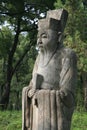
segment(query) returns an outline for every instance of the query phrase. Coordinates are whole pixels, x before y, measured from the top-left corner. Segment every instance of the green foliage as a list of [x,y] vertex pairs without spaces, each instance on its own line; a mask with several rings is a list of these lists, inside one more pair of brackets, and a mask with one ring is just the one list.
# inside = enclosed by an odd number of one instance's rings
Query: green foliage
[[81,8],[82,9],[78,12],[78,16],[79,20],[77,21],[78,23],[78,29],[80,33],[80,38],[82,41],[87,43],[87,27],[86,29],[87,23],[87,9]]
[[[6,94],[6,89],[3,89],[2,93],[4,92],[5,94],[3,99],[1,98],[2,96],[0,95],[0,102],[2,102],[4,98],[5,99],[9,100],[10,95],[9,97],[10,92],[14,91],[15,91],[17,97],[18,92],[21,91],[24,86],[29,83],[31,76],[31,71],[33,67],[34,62],[36,55],[35,47],[36,43],[37,26],[37,22],[38,18],[42,18],[41,14],[45,13],[44,14],[43,16],[45,17],[46,11],[54,8],[54,5],[53,5],[56,0],[47,0],[1,0],[0,3],[0,25],[1,23],[0,29],[1,27],[0,34],[0,60],[4,60],[3,64],[2,64],[4,69],[4,73],[0,71],[0,73],[2,73],[0,77],[2,80],[3,74],[6,80],[3,81],[5,81],[4,84],[6,84],[8,90],[10,90],[10,85],[11,83],[11,91],[9,91],[7,95]],[[4,103],[9,102],[5,100]],[[8,97],[4,97],[7,96],[8,94]],[[2,84],[0,87],[1,88]]]
[[[49,0],[1,0],[0,3],[0,25],[1,23],[2,27],[0,30],[0,82],[1,84],[0,88],[6,81],[7,72],[8,60],[8,56],[10,53],[12,49],[15,42],[15,36],[18,35],[17,47],[16,48],[12,61],[12,69],[15,70],[11,83],[11,91],[10,102],[14,103],[15,102],[16,104],[17,98],[14,99],[13,97],[17,96],[15,92],[14,91],[22,93],[21,92],[23,87],[29,84],[30,78],[31,80],[31,75],[33,67],[37,52],[35,50],[37,29],[37,25],[36,24],[38,19],[42,18],[41,13],[44,13],[44,17],[45,17],[46,11],[54,8],[53,4],[55,1],[55,4],[54,4],[56,8],[63,8],[69,11],[69,16],[65,32],[66,36],[66,38],[64,44],[73,49],[74,49],[77,54],[79,75],[80,75],[82,71],[87,71],[87,21],[87,9],[86,7],[84,8],[83,0],[50,0],[50,3]],[[17,34],[18,20],[20,21],[20,26],[19,35]],[[5,23],[9,24],[5,27],[4,28],[4,23]],[[16,66],[19,61],[21,61],[20,62],[16,68]],[[79,93],[77,97],[80,97]]]
[[79,72],[86,71],[87,71],[87,53],[86,55],[87,51],[87,27],[86,29],[87,23],[87,9],[84,9],[83,2],[82,0],[66,0],[65,4],[63,5],[61,1],[62,0],[59,0],[55,3],[55,7],[58,8],[62,7],[66,9],[69,13],[69,15],[66,28],[65,30],[66,38],[64,44],[73,49],[74,49],[77,55],[78,63],[78,68]]
[[2,27],[2,29],[0,31],[1,31],[0,34],[0,56],[6,58],[8,54],[13,42],[13,38],[12,31],[7,27]]
[[[21,130],[22,128],[22,124],[21,121],[22,123],[22,118],[21,111],[5,111],[1,112],[0,110],[0,130]],[[81,112],[75,111],[73,115],[71,126],[71,130],[87,130],[87,112],[79,111]]]
[[0,130],[21,130],[21,111],[11,111],[13,112],[7,111],[2,111],[4,112],[0,112]]
[[71,130],[87,130],[87,113],[85,112],[75,112],[73,116],[72,121]]
[[57,0],[54,5],[56,8],[63,8],[63,5],[61,0]]
[[77,65],[77,67],[79,71],[79,72],[86,71],[87,71],[87,57],[86,59],[87,54],[85,53],[87,53],[86,49],[87,47],[87,43],[82,41],[81,42],[80,36],[77,32],[75,35],[75,42],[73,45],[72,38],[70,35],[67,36],[64,42],[64,44],[71,48],[76,52],[77,56],[77,62],[78,60]]
[[4,59],[0,60],[0,83],[3,84],[4,82],[4,80],[5,76],[4,78],[3,67],[3,60]]
[[[67,23],[64,34],[65,36],[64,42],[65,46],[66,46],[73,49],[76,53],[77,57],[77,61],[78,77],[78,81],[76,93],[76,101],[77,109],[79,110],[83,109],[84,103],[84,97],[86,97],[82,95],[87,92],[83,92],[84,87],[87,87],[84,84],[84,83],[87,84],[87,79],[86,77],[82,79],[81,80],[82,75],[82,72],[87,72],[87,26],[86,28],[87,24],[87,5],[86,7],[87,2],[85,3],[85,7],[84,5],[84,1],[86,0],[82,1],[84,0],[66,0],[64,4],[63,4],[61,0],[57,0],[56,4],[55,2],[55,7],[57,8],[61,8],[61,7],[67,10],[69,14]],[[77,130],[78,129],[77,128],[73,128],[73,130]],[[83,127],[84,129],[87,127]],[[78,130],[81,130],[80,129],[79,127]],[[86,104],[87,102],[87,101],[85,102]]]

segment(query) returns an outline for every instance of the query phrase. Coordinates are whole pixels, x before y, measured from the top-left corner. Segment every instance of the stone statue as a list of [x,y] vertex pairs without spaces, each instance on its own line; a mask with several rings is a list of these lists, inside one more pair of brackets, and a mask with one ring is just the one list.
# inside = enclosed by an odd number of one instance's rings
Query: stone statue
[[65,48],[63,44],[63,34],[67,19],[68,14],[66,10],[61,9],[57,9],[59,10],[55,10],[49,11],[47,13],[47,17],[38,21],[38,27],[37,44],[39,51],[34,67],[32,77],[32,79],[28,87],[23,88],[22,103],[22,114],[23,112],[22,130],[70,130],[71,120],[75,104],[74,98],[76,83],[76,62],[77,62],[75,53],[70,49],[69,48]]

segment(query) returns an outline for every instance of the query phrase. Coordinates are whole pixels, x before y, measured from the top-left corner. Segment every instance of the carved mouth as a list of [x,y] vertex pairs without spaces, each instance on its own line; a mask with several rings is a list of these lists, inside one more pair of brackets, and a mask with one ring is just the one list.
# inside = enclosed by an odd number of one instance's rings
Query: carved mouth
[[44,46],[41,44],[38,45],[39,48]]

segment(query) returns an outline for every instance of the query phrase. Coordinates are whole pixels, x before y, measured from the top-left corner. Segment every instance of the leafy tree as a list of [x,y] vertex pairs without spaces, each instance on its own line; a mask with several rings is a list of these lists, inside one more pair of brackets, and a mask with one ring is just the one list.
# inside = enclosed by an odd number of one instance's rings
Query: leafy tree
[[78,83],[82,86],[80,88],[82,93],[84,87],[84,95],[85,105],[86,103],[85,107],[87,110],[87,53],[86,55],[87,51],[87,27],[86,29],[87,23],[87,8],[86,1],[81,0],[77,1],[79,0],[66,0],[65,3],[62,3],[62,0],[57,0],[57,2],[55,4],[56,8],[58,8],[62,7],[68,11],[69,13],[69,15],[67,25],[65,30],[65,34],[66,36],[65,41],[64,43],[68,46],[75,50],[77,54],[78,72],[78,79],[79,77],[78,81],[81,83]]
[[[36,32],[37,26],[36,24],[39,17],[40,19],[43,15],[40,14],[44,13],[44,17],[46,12],[49,9],[53,9],[53,4],[55,0],[50,0],[50,2],[47,0],[1,0],[0,3],[0,23],[3,27],[5,23],[9,24],[8,25],[7,29],[6,27],[5,29],[9,31],[6,31],[6,36],[3,32],[4,30],[4,28],[3,28],[0,30],[1,40],[0,45],[2,49],[0,51],[1,55],[2,53],[2,58],[4,58],[5,66],[6,64],[5,77],[5,83],[3,88],[4,88],[0,99],[0,103],[3,107],[4,109],[7,108],[7,107],[9,100],[11,85],[12,78],[14,74],[15,74],[18,69],[18,67],[21,63],[23,60],[23,59],[27,53],[36,42],[36,36],[37,30]],[[28,33],[29,41],[26,45],[25,43],[24,49],[22,54],[21,56],[18,48],[20,47],[19,45],[21,44],[19,39],[20,35],[23,35],[23,32],[25,36]],[[18,60],[15,58],[17,58],[16,54],[17,55],[20,55],[20,57],[18,56]],[[25,34],[24,32],[26,32],[26,34]],[[15,53],[18,52],[18,54]],[[8,36],[9,34],[9,38]],[[21,51],[21,48],[20,49]]]

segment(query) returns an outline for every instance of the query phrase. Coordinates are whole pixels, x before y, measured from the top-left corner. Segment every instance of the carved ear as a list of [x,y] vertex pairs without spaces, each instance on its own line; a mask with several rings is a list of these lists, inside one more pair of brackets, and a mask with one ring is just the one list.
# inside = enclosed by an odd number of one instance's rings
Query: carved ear
[[62,32],[58,32],[58,42],[60,43],[62,39]]
[[58,36],[59,35],[63,32],[58,32]]

